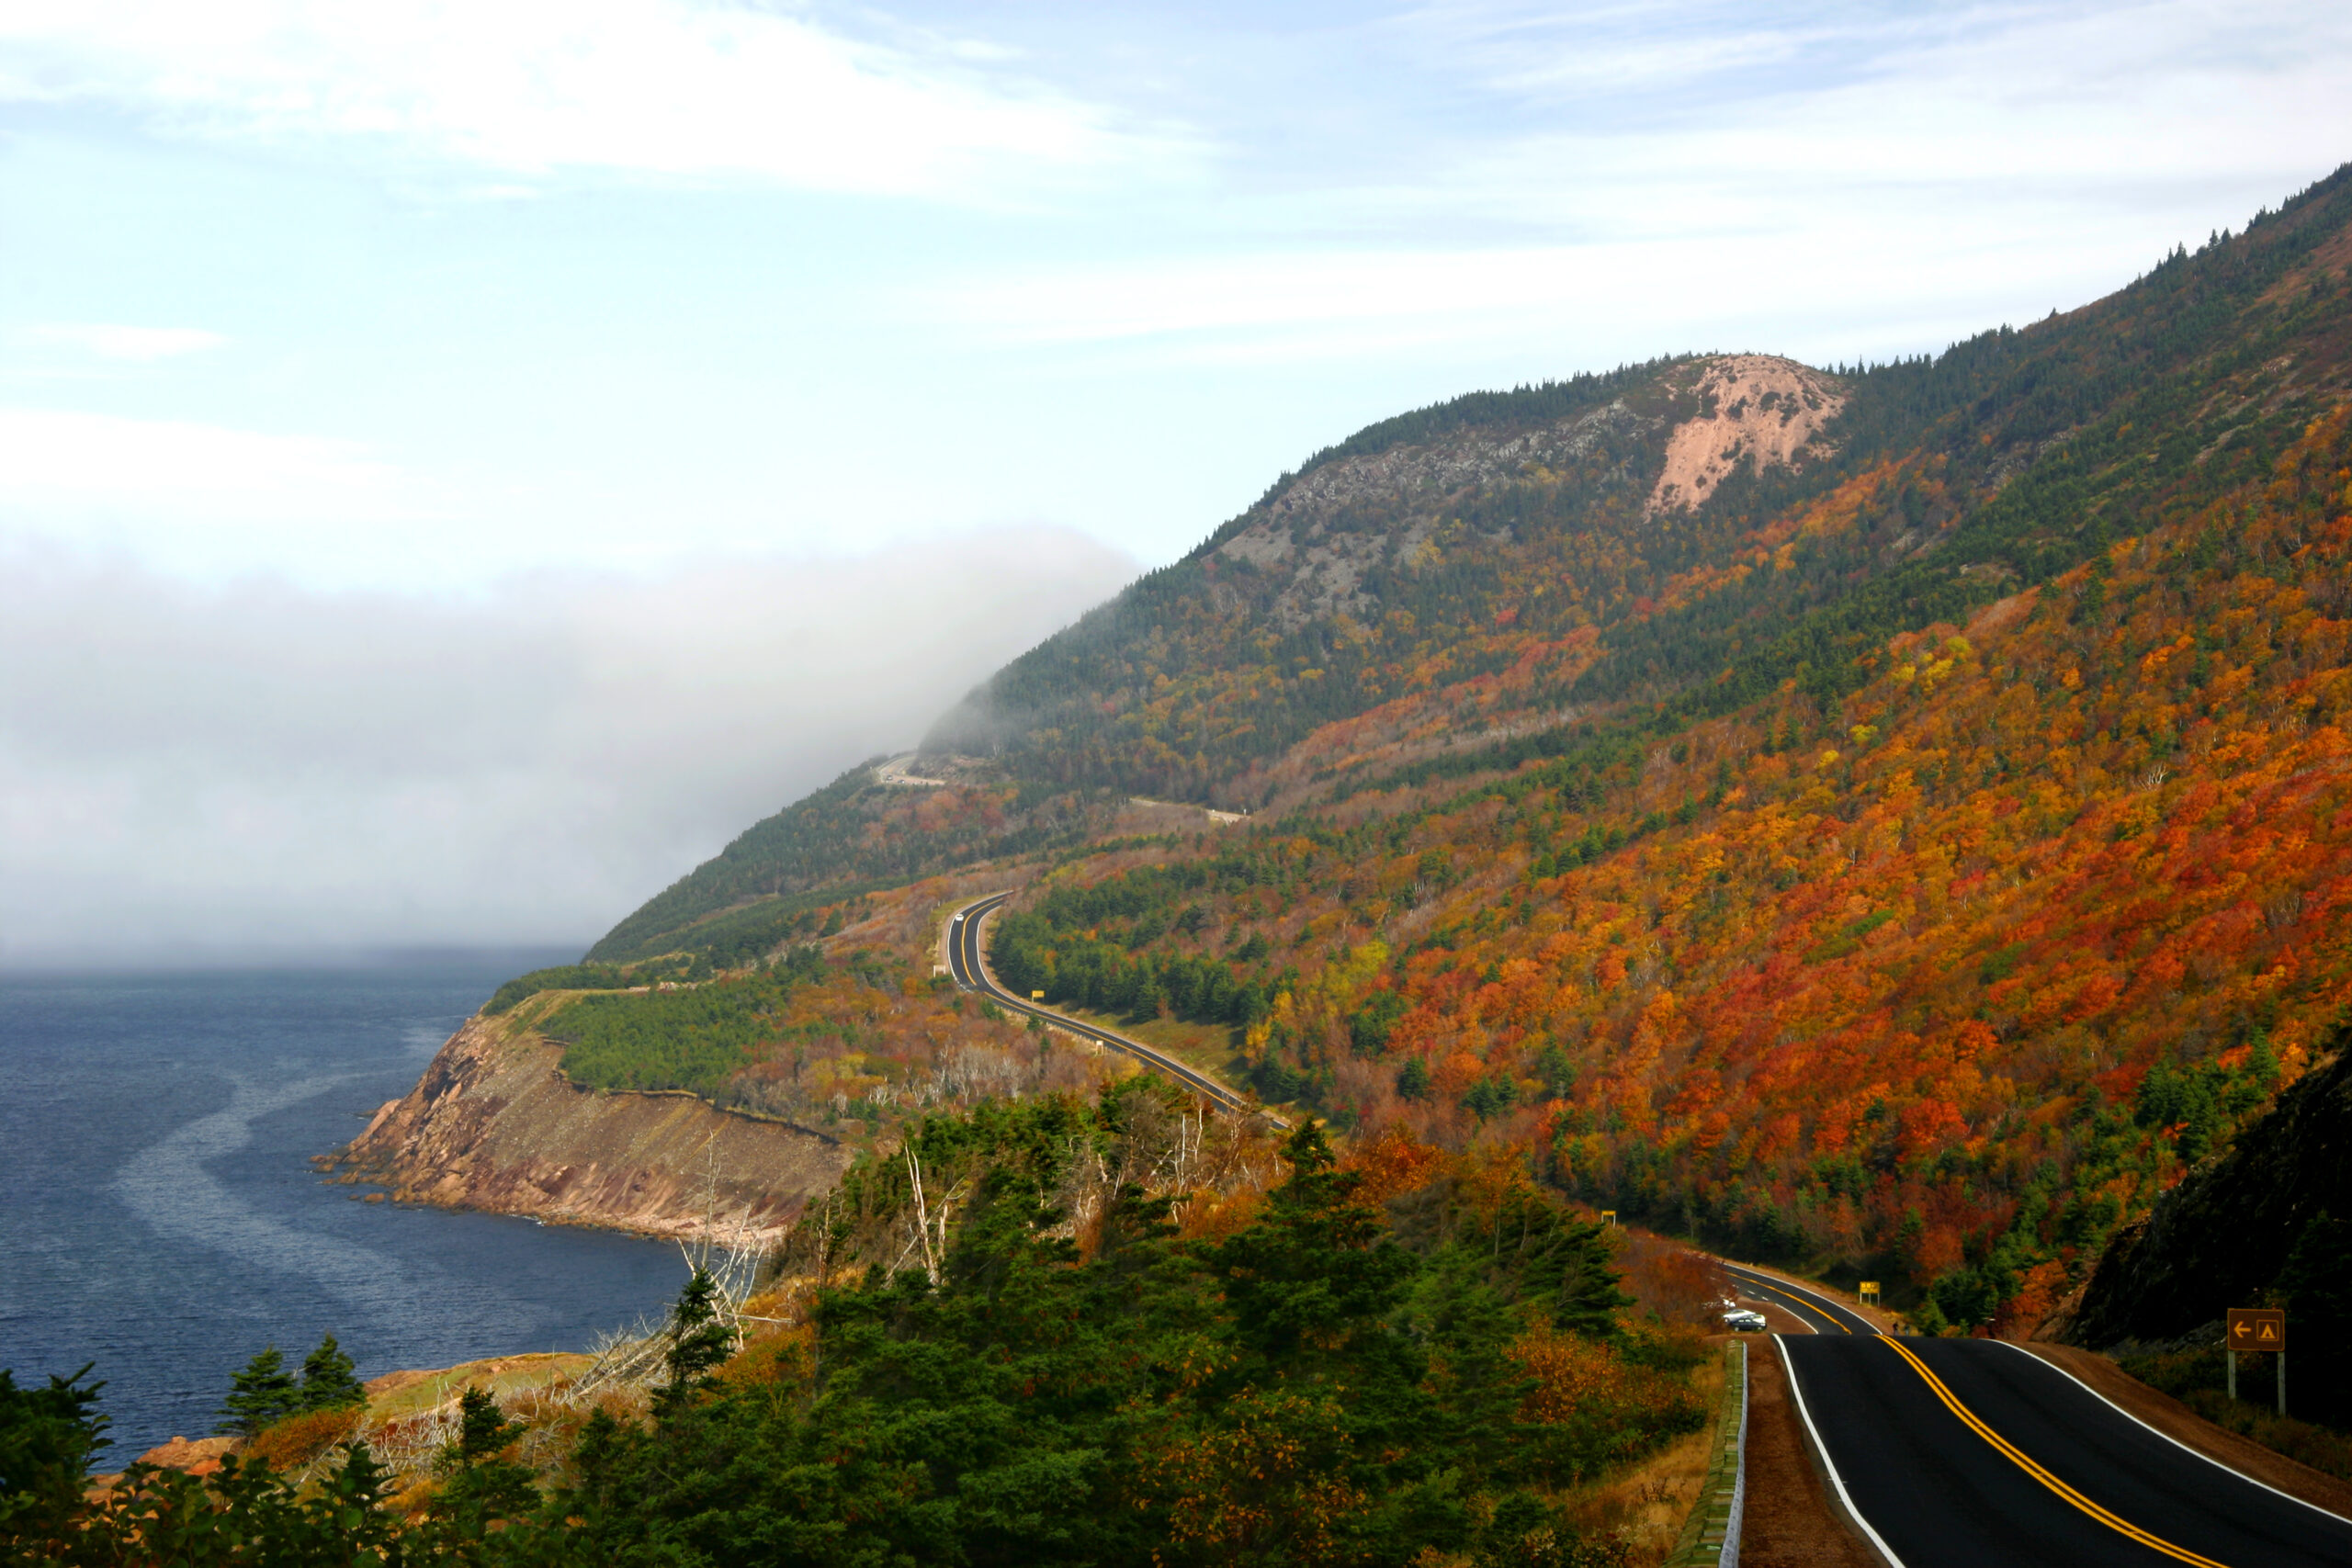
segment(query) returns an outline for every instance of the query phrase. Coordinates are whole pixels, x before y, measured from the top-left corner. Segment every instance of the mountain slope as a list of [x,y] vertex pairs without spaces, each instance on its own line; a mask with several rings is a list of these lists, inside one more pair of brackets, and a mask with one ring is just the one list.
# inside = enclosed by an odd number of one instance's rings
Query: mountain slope
[[[1585,1199],[1742,1250],[1885,1280],[1920,1320],[2030,1325],[2075,1286],[2104,1243],[2320,1058],[2352,981],[2339,916],[2352,886],[2352,175],[2340,174],[2272,214],[2073,314],[1973,339],[1935,360],[1833,373],[1755,355],[1679,359],[1419,411],[1323,453],[1194,551],[1006,668],[943,723],[907,785],[864,769],[763,824],[614,931],[599,957],[684,951],[734,963],[852,922],[832,945],[922,972],[934,906],[994,886],[1024,889],[997,923],[993,960],[1008,984],[1131,1021],[1261,1091],[1351,1125],[1529,1149],[1548,1180]],[[836,1107],[854,1118],[945,1068],[926,1005],[858,1003],[860,981],[705,1062],[695,1086],[720,1098],[802,1091],[802,1053],[853,1051],[884,1088]],[[1130,791],[1254,810],[1239,823],[1127,803]]]
[[2348,384],[2343,276],[2352,180],[2341,172],[2234,236],[2172,257],[2108,299],[2028,328],[1986,333],[1935,358],[1834,374],[1754,355],[1670,360],[1514,392],[1476,394],[1375,425],[1317,456],[1179,563],[1152,574],[985,682],[926,738],[922,773],[952,783],[921,799],[859,769],[754,829],[626,920],[594,951],[603,960],[687,948],[738,954],[777,941],[806,902],[1004,854],[1084,842],[1127,793],[1256,808],[1285,787],[1284,762],[1321,728],[1419,702],[1433,712],[1477,687],[1487,728],[1522,733],[1574,720],[1664,735],[1763,699],[1793,677],[1817,703],[1835,702],[1864,678],[1871,647],[2077,567],[2108,543],[2186,513],[2259,474]]

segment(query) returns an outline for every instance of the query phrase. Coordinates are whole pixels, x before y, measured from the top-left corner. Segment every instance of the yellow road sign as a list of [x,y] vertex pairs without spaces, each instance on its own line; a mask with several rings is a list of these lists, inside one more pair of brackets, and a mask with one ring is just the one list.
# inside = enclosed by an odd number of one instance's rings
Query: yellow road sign
[[1606,1224],[1613,1226],[1617,1224],[1618,1216],[1618,1212],[1612,1209],[1600,1211],[1600,1218]]
[[1031,1000],[1042,1000],[1046,993],[1041,989],[1035,989],[1031,992]]
[[1858,1286],[1858,1298],[1864,1303],[1877,1304],[1881,1298],[1881,1283],[1877,1281],[1860,1281]]

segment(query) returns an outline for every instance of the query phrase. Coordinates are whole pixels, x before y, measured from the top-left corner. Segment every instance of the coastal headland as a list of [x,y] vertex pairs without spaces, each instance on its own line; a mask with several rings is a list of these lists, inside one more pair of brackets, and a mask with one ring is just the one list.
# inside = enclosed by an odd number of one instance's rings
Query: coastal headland
[[831,1187],[854,1152],[833,1138],[788,1122],[723,1110],[689,1092],[595,1091],[572,1084],[560,1071],[561,1047],[536,1032],[529,1010],[469,1019],[445,1043],[408,1095],[381,1106],[359,1137],[319,1163],[346,1181],[382,1183],[394,1201],[518,1215],[550,1223],[605,1226],[650,1235],[766,1247],[782,1237],[810,1196]]

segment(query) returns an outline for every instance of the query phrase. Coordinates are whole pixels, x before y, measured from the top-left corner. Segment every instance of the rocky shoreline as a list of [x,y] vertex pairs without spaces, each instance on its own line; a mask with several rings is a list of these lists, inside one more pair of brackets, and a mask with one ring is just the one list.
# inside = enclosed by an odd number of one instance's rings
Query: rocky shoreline
[[408,1095],[381,1106],[358,1138],[316,1163],[345,1182],[381,1184],[395,1201],[530,1217],[547,1223],[593,1225],[650,1235],[764,1247],[782,1237],[810,1197],[831,1187],[853,1156],[842,1142],[786,1122],[732,1114],[690,1094],[605,1093],[577,1087],[560,1073],[561,1049],[511,1015],[471,1018],[445,1043]]

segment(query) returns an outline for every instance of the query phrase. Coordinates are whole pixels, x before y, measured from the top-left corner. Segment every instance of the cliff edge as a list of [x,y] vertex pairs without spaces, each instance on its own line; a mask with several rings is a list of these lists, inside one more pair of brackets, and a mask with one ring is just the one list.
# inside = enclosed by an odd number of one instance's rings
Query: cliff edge
[[560,1073],[561,1048],[539,1036],[521,1015],[539,1012],[535,1007],[503,1016],[470,1018],[442,1047],[409,1095],[380,1107],[361,1136],[322,1162],[347,1180],[381,1182],[399,1200],[675,1236],[701,1235],[707,1225],[718,1239],[765,1246],[782,1236],[809,1196],[831,1187],[852,1156],[841,1142],[792,1123],[728,1112],[687,1093],[599,1092],[578,1088]]
[[2219,1325],[2228,1308],[2264,1303],[2308,1225],[2321,1213],[2352,1214],[2352,1035],[2339,1029],[2325,1045],[2337,1054],[2284,1091],[2272,1110],[2242,1134],[2227,1155],[2196,1169],[2160,1200],[2145,1221],[2119,1232],[2103,1254],[2070,1321],[2055,1325],[2071,1343],[2095,1348],[2128,1342],[2165,1342]]

